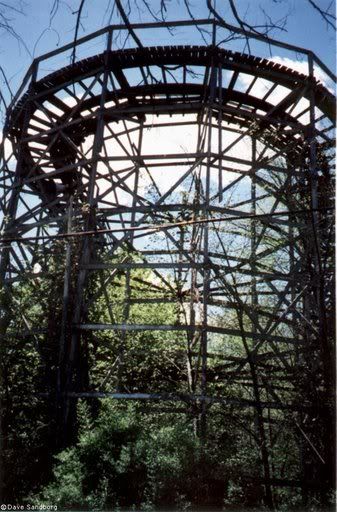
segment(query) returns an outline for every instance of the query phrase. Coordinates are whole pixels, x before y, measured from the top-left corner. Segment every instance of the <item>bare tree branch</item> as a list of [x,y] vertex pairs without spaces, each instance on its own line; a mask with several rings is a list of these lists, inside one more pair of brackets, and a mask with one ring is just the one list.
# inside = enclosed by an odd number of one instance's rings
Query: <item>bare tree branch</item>
[[142,0],[142,4],[143,3],[150,14],[156,21],[160,21],[160,19],[155,13],[151,7],[148,1],[146,0]]
[[[249,37],[248,33],[250,32],[257,35],[265,37],[268,40],[269,33],[273,30],[285,30],[285,25],[287,20],[287,16],[277,21],[273,21],[270,16],[265,13],[262,8],[261,10],[264,14],[266,19],[266,23],[259,25],[253,25],[245,21],[239,13],[236,7],[235,0],[228,0],[231,11],[235,19],[243,33],[246,41],[246,45],[249,53],[251,53],[250,46]],[[226,23],[223,18],[212,5],[212,0],[207,0],[207,6],[209,10],[213,15],[217,19],[222,23]]]
[[45,29],[44,29],[36,41],[33,50],[33,58],[35,55],[36,49],[39,42],[41,40],[45,33],[49,32],[53,32],[56,34],[57,38],[56,46],[58,47],[60,42],[60,36],[58,32],[53,28],[49,26]]
[[5,72],[2,66],[0,64],[0,71],[3,77],[5,83],[9,91],[12,100],[13,96],[13,92],[12,91],[9,83]]
[[324,10],[317,5],[313,0],[307,0],[312,7],[316,10],[318,11],[321,16],[326,22],[328,26],[332,27],[333,30],[336,31],[336,16],[330,13],[329,11],[332,4],[331,2],[327,10]]
[[51,9],[50,14],[50,25],[57,12],[59,8],[59,0],[54,0],[54,2]]
[[81,21],[82,11],[86,0],[81,0],[80,2],[79,9],[72,14],[77,14],[75,30],[74,41],[74,46],[71,58],[71,62],[73,65],[76,59],[76,45],[78,37],[79,28],[81,24]]
[[129,18],[124,9],[120,0],[115,0],[115,4],[117,8],[122,19],[127,27],[130,34],[133,38],[137,45],[141,48],[143,47],[143,46],[140,40],[132,28],[130,23]]
[[2,29],[16,39],[18,43],[22,45],[31,57],[31,53],[28,48],[25,42],[19,34],[15,30],[12,23],[13,19],[7,16],[8,10],[16,14],[25,15],[23,10],[12,5],[10,5],[4,2],[0,1],[0,29]]

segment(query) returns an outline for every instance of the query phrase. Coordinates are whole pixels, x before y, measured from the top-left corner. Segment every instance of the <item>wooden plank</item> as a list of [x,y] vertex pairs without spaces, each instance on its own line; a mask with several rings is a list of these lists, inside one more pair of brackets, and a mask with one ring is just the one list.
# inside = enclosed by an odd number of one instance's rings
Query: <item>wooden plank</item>
[[[189,325],[168,325],[160,324],[162,325],[144,324],[114,324],[86,323],[84,324],[80,324],[76,326],[79,330],[98,331],[127,331],[131,332],[154,331],[167,331],[172,332],[174,331],[187,332],[196,330],[201,331],[206,328],[210,332],[224,334],[241,338],[243,333],[238,329],[233,329],[210,326],[198,325],[193,326]],[[245,337],[265,341],[272,341],[281,343],[302,344],[304,343],[299,340],[285,336],[284,337],[277,335],[270,336],[267,334],[256,333],[245,331]]]

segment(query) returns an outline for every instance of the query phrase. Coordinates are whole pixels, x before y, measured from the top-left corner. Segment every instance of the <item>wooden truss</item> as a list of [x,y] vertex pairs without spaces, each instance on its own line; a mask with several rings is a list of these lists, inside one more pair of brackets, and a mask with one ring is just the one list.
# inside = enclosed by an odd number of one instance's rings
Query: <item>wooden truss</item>
[[[310,360],[315,360],[327,393],[332,389],[327,342],[333,296],[331,291],[332,179],[330,168],[335,114],[335,96],[314,77],[315,56],[307,51],[308,75],[302,74],[272,61],[225,50],[216,38],[222,24],[208,20],[199,23],[212,27],[213,38],[208,46],[138,46],[123,50],[112,50],[113,33],[126,27],[110,27],[82,40],[107,35],[106,50],[39,78],[39,69],[55,56],[72,48],[72,44],[35,60],[7,114],[1,178],[3,221],[1,280],[8,294],[21,281],[40,283],[52,272],[51,258],[61,243],[64,269],[63,307],[58,328],[59,360],[56,390],[65,424],[77,397],[98,397],[165,402],[167,410],[198,411],[201,435],[207,436],[207,417],[215,407],[230,407],[236,411],[251,409],[256,414],[265,479],[269,481],[266,424],[272,429],[280,419],[280,411],[299,428],[313,453],[316,449],[300,420],[306,414],[316,414],[324,404],[303,395],[297,371]],[[133,363],[149,350],[139,333],[147,333],[150,341],[161,332],[175,365],[176,380],[167,375],[134,388],[130,374]],[[110,343],[111,370],[102,374],[95,361],[88,356],[94,344]],[[26,335],[31,335],[39,346],[49,332],[48,318],[43,326],[26,319]],[[175,317],[166,319],[158,313],[170,304]],[[2,336],[15,335],[5,319]],[[147,312],[143,321],[134,312],[137,306]],[[133,26],[139,31],[166,24]],[[44,388],[40,396],[50,397],[51,389]],[[123,291],[114,295],[117,286]]]

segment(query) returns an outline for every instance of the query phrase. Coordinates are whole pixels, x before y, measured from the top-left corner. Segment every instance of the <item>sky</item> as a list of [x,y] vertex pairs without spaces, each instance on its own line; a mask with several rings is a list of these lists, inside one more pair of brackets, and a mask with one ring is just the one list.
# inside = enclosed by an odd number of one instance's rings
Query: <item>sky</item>
[[[16,40],[4,30],[0,31],[0,63],[14,92],[16,91],[33,58],[63,45],[73,40],[76,17],[79,0],[60,0],[58,11],[51,16],[54,0],[8,0],[7,4],[16,9],[21,10],[22,14],[9,8],[1,12],[9,18],[10,23],[22,42]],[[275,31],[272,35],[277,39],[312,50],[332,70],[335,66],[335,33],[309,4],[308,0],[236,0],[237,11],[251,23],[261,24],[263,9],[273,20],[278,21],[287,16],[287,23],[284,30]],[[111,14],[112,0],[86,0],[83,11],[82,21],[79,36],[86,35],[109,24],[119,22],[115,12]],[[180,29],[175,31],[173,40],[168,32],[160,38],[163,43],[172,44],[199,44],[200,33]],[[167,19],[187,19],[189,16],[183,0],[167,0]],[[131,0],[132,9],[130,17],[134,22],[153,20],[147,9],[141,5],[141,0]],[[205,0],[190,0],[191,10],[196,18],[209,17]],[[218,10],[227,22],[234,24],[235,20],[229,13],[227,1],[218,1],[219,6]],[[251,52],[256,55],[270,57],[269,49],[259,43],[252,43]],[[292,52],[285,52],[279,49],[272,49],[272,56],[290,59],[295,61],[301,58]],[[147,44],[158,45],[158,34],[148,31],[145,37]],[[235,41],[227,45],[231,49],[243,51],[243,41]],[[320,7],[325,8],[332,4],[332,13],[335,0],[316,0]],[[161,0],[150,0],[149,4],[154,12],[158,12]],[[86,51],[92,54],[98,53],[100,47],[94,45]],[[6,94],[6,88],[2,76],[0,82],[2,92]],[[67,64],[69,60],[63,63],[60,59],[55,65]],[[142,8],[137,9],[136,4]],[[115,43],[120,45],[121,41]]]

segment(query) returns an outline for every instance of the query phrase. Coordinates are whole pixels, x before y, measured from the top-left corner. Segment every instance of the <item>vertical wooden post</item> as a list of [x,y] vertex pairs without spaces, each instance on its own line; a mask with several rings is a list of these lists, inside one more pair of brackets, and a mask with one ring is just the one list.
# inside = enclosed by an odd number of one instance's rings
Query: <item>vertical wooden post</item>
[[[65,379],[64,368],[66,349],[67,336],[69,327],[69,308],[71,300],[70,294],[71,290],[71,268],[72,246],[72,241],[70,237],[66,243],[66,252],[64,278],[61,329],[59,343],[59,353],[58,362],[56,398],[57,406],[57,423],[58,433],[60,437],[57,441],[60,447],[63,447],[66,443],[66,425],[64,424],[62,411],[64,410],[65,404],[65,398],[64,394],[65,390]],[[73,197],[70,197],[68,206],[67,219],[67,234],[71,233],[72,229],[73,201]]]
[[[258,429],[258,435],[260,443],[260,450],[264,474],[265,502],[269,509],[274,509],[274,504],[273,495],[270,480],[271,476],[267,440],[267,436],[265,430],[263,415],[263,410],[261,406],[259,386],[259,380],[255,361],[248,346],[247,341],[244,341],[249,360],[256,403],[256,418]],[[253,135],[251,138],[252,146],[252,166],[251,189],[251,213],[252,217],[251,224],[251,253],[250,257],[251,261],[252,277],[251,285],[252,323],[252,333],[258,333],[256,328],[258,315],[257,309],[258,305],[258,297],[256,281],[256,240],[257,236],[256,227],[256,179],[255,175],[256,171],[256,139]],[[240,315],[242,325],[241,327],[244,331],[244,325],[242,320],[243,316],[243,311]]]
[[[5,335],[11,321],[12,287],[6,281],[6,276],[10,260],[10,254],[13,247],[9,244],[1,249],[0,270],[0,304],[1,308],[0,317],[0,503],[2,503],[5,495],[5,455],[6,445],[5,440],[6,436],[4,420],[5,416],[4,403],[2,398],[3,386],[2,364],[4,352],[4,345]],[[18,153],[13,186],[9,200],[8,207],[4,213],[7,217],[4,228],[4,235],[10,237],[12,227],[15,223],[15,219],[17,211],[19,198],[23,183],[22,166],[23,157],[21,144],[20,144]],[[27,104],[21,137],[21,141],[26,136],[30,115],[30,104]],[[31,82],[28,90],[33,93],[38,70],[38,62],[34,61],[32,67]]]
[[316,134],[315,95],[314,91],[315,83],[313,53],[308,53],[308,60],[310,83],[310,113],[309,144],[310,152],[309,177],[311,200],[311,223],[312,227],[311,234],[312,239],[310,244],[312,252],[315,272],[315,279],[312,284],[315,300],[317,306],[319,337],[317,341],[322,365],[323,377],[322,381],[324,392],[324,408],[320,418],[325,429],[322,433],[324,450],[324,462],[321,469],[321,497],[322,505],[328,505],[329,494],[332,490],[335,482],[335,466],[334,462],[335,454],[335,413],[333,403],[335,403],[334,392],[334,369],[333,352],[329,344],[328,328],[326,306],[326,293],[321,254],[321,246],[322,242],[319,223],[318,178],[317,147]]
[[[66,395],[80,385],[81,378],[79,364],[80,339],[81,335],[78,328],[82,319],[85,289],[88,271],[85,267],[89,262],[92,256],[92,240],[90,235],[84,237],[82,246],[78,278],[74,300],[74,310],[72,322],[72,331],[69,351],[65,365],[65,386],[64,393]],[[104,61],[104,70],[99,110],[97,116],[97,126],[93,145],[92,158],[93,162],[89,179],[87,202],[89,210],[84,223],[84,230],[89,231],[95,228],[95,205],[96,205],[94,192],[96,183],[96,177],[100,151],[102,147],[104,134],[104,111],[108,80],[108,56],[111,46],[112,31],[109,31]],[[66,397],[64,411],[64,422],[68,440],[70,441],[73,434],[68,427],[72,422],[76,415],[76,405],[70,397]]]

